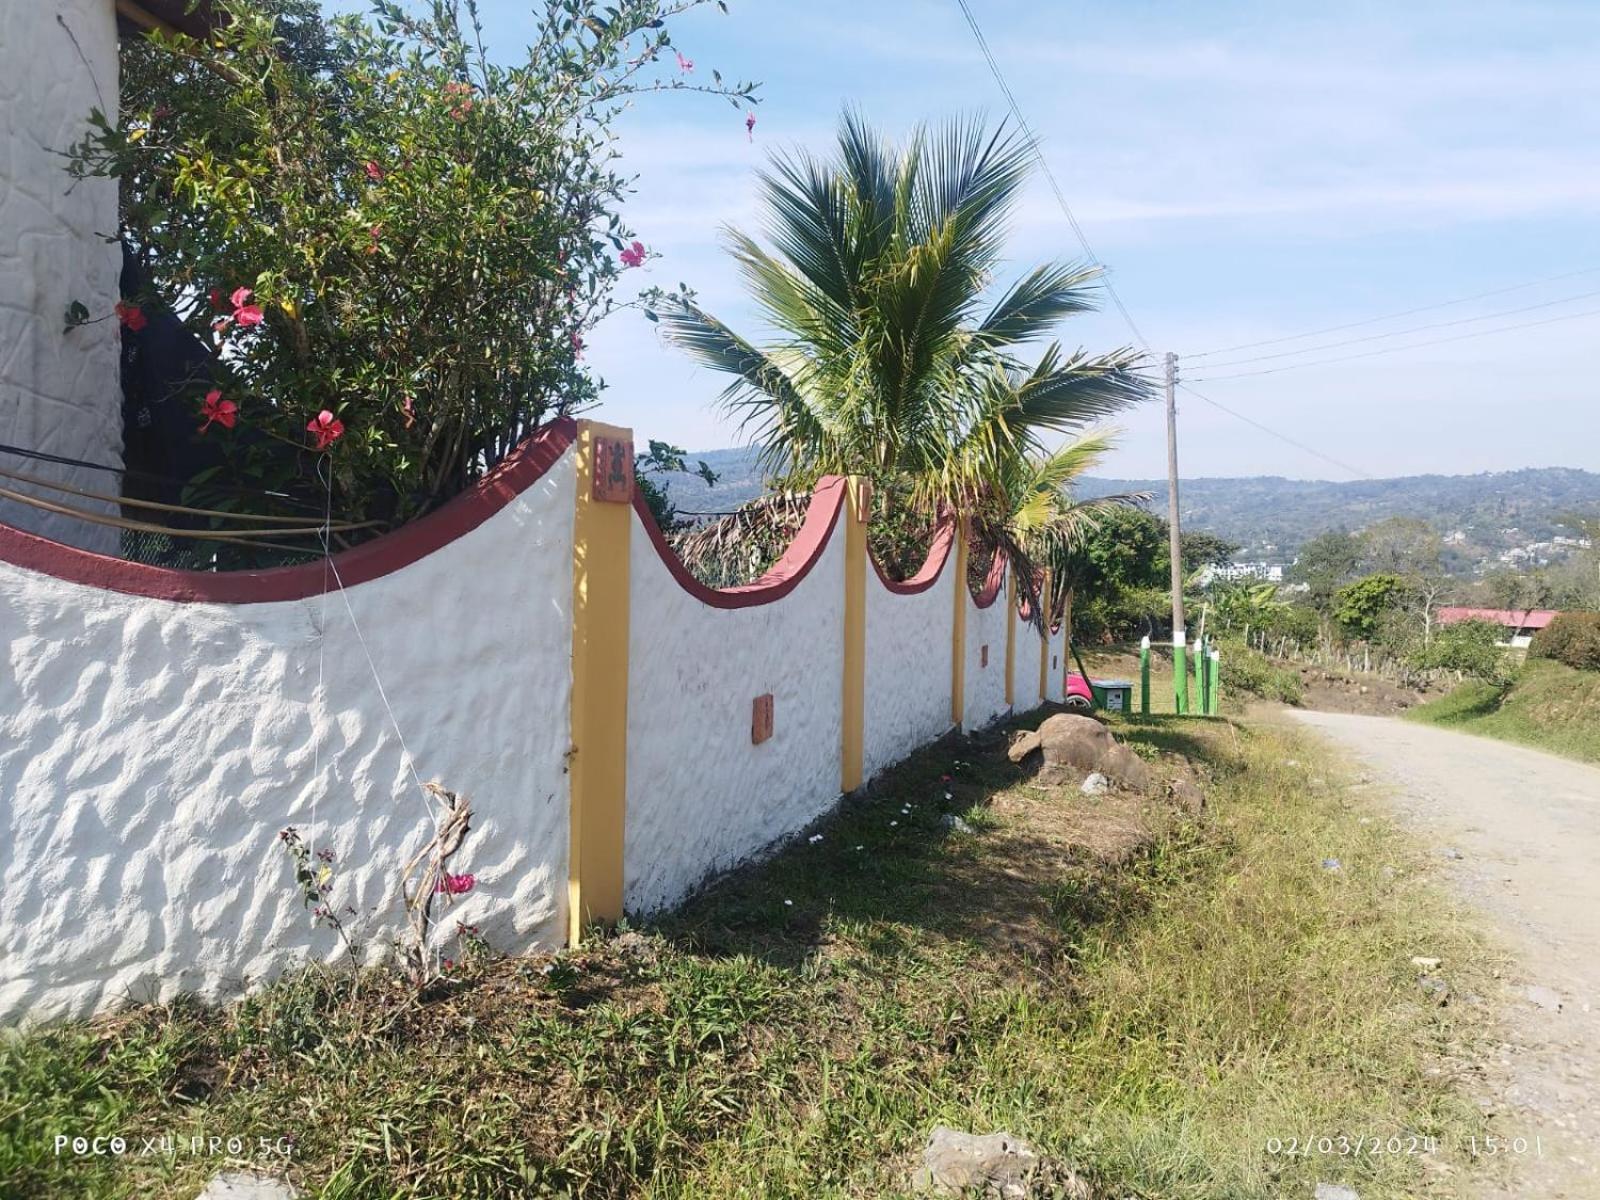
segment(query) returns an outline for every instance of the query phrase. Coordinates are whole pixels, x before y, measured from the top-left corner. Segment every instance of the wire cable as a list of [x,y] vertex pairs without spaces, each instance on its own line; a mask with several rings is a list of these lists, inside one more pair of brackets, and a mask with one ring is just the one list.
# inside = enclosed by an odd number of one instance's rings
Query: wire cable
[[1378,477],[1340,460],[1278,431],[1199,392],[1187,383],[1179,382],[1177,387],[1225,413],[1279,440],[1357,477],[1370,480]]
[[1039,141],[1026,119],[1016,98],[1005,78],[969,5],[967,0],[956,0],[998,86],[1005,97],[1011,112],[1023,133],[1069,225],[1091,263],[1104,273],[1102,281],[1108,295],[1140,345],[1149,353],[1154,354],[1151,344],[1145,337],[1111,281],[1109,269],[1092,247],[1082,227],[1073,213],[1063,191],[1042,152]]
[[1433,323],[1385,333],[1380,333],[1242,359],[1204,364],[1202,369],[1209,370],[1227,368],[1317,352],[1384,339],[1501,318],[1554,307],[1600,296],[1600,289],[1526,306],[1475,316]]
[[1198,359],[1318,336],[1360,327],[1522,290],[1568,279],[1600,272],[1600,266],[1584,268],[1535,280],[1360,320],[1299,333],[1239,344],[1185,355],[1189,359]]
[[1380,355],[1430,347],[1453,342],[1543,326],[1566,321],[1600,316],[1600,309],[1591,309],[1579,313],[1567,314],[1485,330],[1474,331],[1445,338],[1433,339],[1404,346],[1386,347],[1354,354],[1267,369],[1215,376],[1205,376],[1195,382],[1210,382],[1268,375],[1351,361]]

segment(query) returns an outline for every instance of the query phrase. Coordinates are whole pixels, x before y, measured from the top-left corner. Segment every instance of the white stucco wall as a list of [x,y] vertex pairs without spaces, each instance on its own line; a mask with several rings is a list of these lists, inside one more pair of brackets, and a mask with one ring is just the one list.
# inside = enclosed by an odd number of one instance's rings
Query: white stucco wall
[[[334,933],[310,926],[277,835],[288,824],[338,855],[334,905],[358,910],[347,918],[361,944],[382,947],[405,926],[398,893],[399,870],[432,831],[343,599],[326,598],[326,637],[318,644],[324,599],[243,605],[177,603],[105,592],[0,564],[0,879],[0,1020],[81,1017],[124,1000],[166,999],[183,990],[214,998],[232,995],[302,959],[340,957]],[[346,592],[419,773],[471,798],[474,829],[451,867],[476,874],[478,887],[441,920],[447,933],[458,919],[477,924],[492,944],[505,950],[557,945],[563,932],[567,861],[573,464],[570,450],[538,482],[480,526],[417,562]],[[317,694],[319,652],[326,686]]]
[[[109,316],[118,297],[120,248],[104,240],[118,230],[116,181],[96,177],[72,183],[58,154],[84,135],[91,107],[99,107],[115,121],[118,98],[117,38],[112,0],[7,0],[0,4],[0,442],[120,468],[123,462],[118,323],[114,317],[63,333],[64,313],[73,300],[81,301],[95,317]],[[118,531],[0,499],[0,521],[84,548],[115,554]],[[87,489],[116,494],[118,475],[0,455],[0,465]],[[28,485],[3,481],[14,490],[31,491]],[[36,493],[60,501],[60,493]]]
[[1067,667],[1067,650],[1065,625],[1050,634],[1050,664],[1047,671],[1046,701],[1059,702],[1065,698],[1065,678]]
[[1043,701],[1044,696],[1040,686],[1040,653],[1044,640],[1034,625],[1023,619],[1014,606],[1011,617],[1016,631],[1015,685],[1014,689],[1015,707],[1018,712],[1032,710]]
[[[771,603],[740,609],[714,609],[685,591],[666,568],[635,515],[630,544],[631,631],[628,718],[625,903],[629,912],[648,913],[670,905],[710,875],[727,869],[811,822],[839,798],[842,673],[843,535],[837,528],[810,571],[788,595]],[[751,743],[752,700],[767,691],[774,695],[774,736],[760,746]]]
[[[979,608],[967,590],[964,731],[970,731],[985,727],[1009,712],[1005,699],[1005,657],[1007,610],[1005,588],[1002,582],[1000,593],[987,608]],[[987,666],[982,665],[982,648],[986,643],[988,647]]]
[[890,592],[869,564],[866,574],[866,651],[864,697],[864,776],[867,780],[928,742],[937,739],[951,728],[950,705],[954,564],[950,561],[929,589],[909,595]]

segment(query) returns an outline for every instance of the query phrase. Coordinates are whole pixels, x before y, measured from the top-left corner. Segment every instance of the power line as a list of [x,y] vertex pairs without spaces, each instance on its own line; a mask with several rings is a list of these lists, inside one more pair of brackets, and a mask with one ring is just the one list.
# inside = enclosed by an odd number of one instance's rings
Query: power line
[[1040,147],[1040,143],[1026,119],[1016,98],[1006,80],[967,1],[956,0],[968,24],[996,82],[1005,97],[1011,112],[1022,131],[1069,225],[1091,263],[1102,270],[1104,287],[1137,341],[1149,353],[1154,353],[1150,343],[1145,337],[1118,293],[1110,277],[1109,269],[1094,250],[1073,212]]
[[1370,480],[1377,477],[1369,473],[1331,456],[1214,400],[1198,391],[1187,383],[1179,381],[1178,386],[1183,390],[1223,412],[1279,440],[1357,477]]
[[1209,370],[1225,368],[1319,352],[1346,346],[1506,317],[1549,308],[1599,296],[1600,289],[1540,303],[1497,312],[1416,326],[1401,330],[1364,336],[1242,359],[1206,364],[1203,369]]
[[1526,282],[1356,321],[1317,329],[1301,333],[1246,343],[1185,355],[1189,359],[1203,358],[1257,347],[1284,343],[1365,326],[1433,310],[1505,294],[1567,279],[1600,272],[1600,266],[1577,270]]
[[1260,370],[1225,375],[1204,377],[1197,382],[1211,382],[1267,375],[1356,360],[1380,355],[1430,347],[1453,342],[1542,326],[1571,320],[1600,316],[1600,308],[1581,312],[1472,332],[1395,347],[1385,347],[1360,353]]
[[[956,0],[996,83],[1002,92],[1074,234],[1091,262],[1106,272],[1103,286],[1139,344],[1149,353],[1154,354],[1153,348],[1136,323],[1109,276],[1109,270],[1094,249],[1072,211],[1063,191],[1043,154],[1039,143],[987,42],[967,0]],[[1341,462],[1206,397],[1184,384],[1179,384],[1186,390],[1230,415],[1312,455],[1359,476],[1373,478],[1364,472]]]

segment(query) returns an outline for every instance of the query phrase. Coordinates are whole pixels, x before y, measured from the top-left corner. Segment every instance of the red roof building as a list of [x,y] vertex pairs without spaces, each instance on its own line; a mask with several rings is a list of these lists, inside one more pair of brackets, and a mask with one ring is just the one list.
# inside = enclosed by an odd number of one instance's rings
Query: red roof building
[[1475,620],[1500,625],[1507,633],[1506,644],[1526,648],[1535,632],[1546,627],[1558,615],[1558,611],[1534,609],[1519,610],[1467,607],[1440,607],[1436,613],[1436,620],[1440,626]]

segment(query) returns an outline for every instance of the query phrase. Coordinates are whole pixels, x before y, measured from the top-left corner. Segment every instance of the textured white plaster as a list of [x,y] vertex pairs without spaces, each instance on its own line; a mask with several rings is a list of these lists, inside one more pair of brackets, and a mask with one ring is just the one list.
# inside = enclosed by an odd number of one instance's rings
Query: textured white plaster
[[[233,995],[299,961],[340,957],[334,934],[311,926],[276,834],[289,824],[338,855],[333,897],[362,944],[379,949],[405,926],[398,896],[399,869],[431,834],[431,818],[412,779],[341,595],[254,605],[181,604],[111,593],[0,564],[0,879],[0,1020],[82,1017],[123,1000],[165,999],[186,990],[211,999]],[[476,529],[414,564],[346,592],[419,773],[471,798],[474,831],[452,865],[478,875],[478,887],[442,918],[448,933],[458,918],[479,925],[491,944],[510,950],[558,944],[563,929],[567,854],[573,467],[570,451],[542,479]],[[317,694],[319,652],[326,686]]]
[[[0,5],[0,441],[119,468],[123,464],[118,322],[113,318],[63,332],[64,315],[71,301],[81,301],[95,317],[108,317],[118,297],[120,248],[104,239],[118,229],[116,180],[95,177],[73,182],[60,155],[87,132],[89,111],[98,106],[115,122],[118,98],[117,42],[112,0],[5,0]],[[118,531],[0,499],[0,521],[87,549],[116,553]],[[0,456],[0,463],[83,489],[117,492],[117,475]],[[71,498],[79,507],[114,509]],[[61,494],[37,490],[37,494],[60,502]],[[7,482],[14,490],[35,491],[25,484]]]
[[1043,695],[1040,686],[1040,656],[1043,639],[1037,628],[1026,620],[1013,608],[1012,617],[1016,632],[1015,684],[1014,692],[1016,711],[1029,711],[1042,703]]
[[1065,698],[1065,681],[1068,657],[1065,626],[1050,634],[1050,664],[1047,671],[1046,701],[1059,702]]
[[866,625],[864,777],[869,778],[951,729],[951,646],[953,614],[954,563],[948,563],[938,579],[926,591],[908,595],[891,592],[868,564],[866,590]]
[[[729,868],[810,823],[839,799],[842,675],[843,535],[837,528],[809,573],[787,597],[761,606],[727,610],[709,607],[683,590],[667,570],[635,516],[631,537],[631,619],[628,721],[625,902],[629,912],[648,913],[674,903],[712,874]],[[751,744],[752,701],[768,691],[774,695],[774,734],[761,745]]]
[[[1000,595],[986,608],[979,608],[967,590],[965,694],[963,731],[971,731],[985,727],[1006,714],[1008,710],[1005,700],[1005,652],[1006,608],[1003,582]],[[982,647],[988,646],[987,665],[983,665]]]

